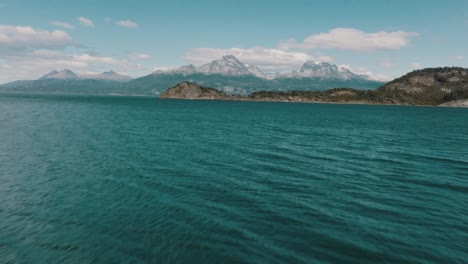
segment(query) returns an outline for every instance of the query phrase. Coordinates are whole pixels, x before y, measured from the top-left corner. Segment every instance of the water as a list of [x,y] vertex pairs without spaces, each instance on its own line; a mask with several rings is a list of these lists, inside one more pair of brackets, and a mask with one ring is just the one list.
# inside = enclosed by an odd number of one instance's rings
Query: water
[[329,263],[466,263],[468,259],[468,109],[380,106],[161,100],[152,98],[2,94],[0,100],[0,263]]

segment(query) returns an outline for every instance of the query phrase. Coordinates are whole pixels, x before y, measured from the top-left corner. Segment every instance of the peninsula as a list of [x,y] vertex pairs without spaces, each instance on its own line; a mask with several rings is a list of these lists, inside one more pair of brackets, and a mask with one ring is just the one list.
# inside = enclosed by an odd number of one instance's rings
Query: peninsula
[[216,89],[201,86],[197,84],[188,82],[183,82],[167,90],[160,95],[160,98],[167,99],[195,99],[218,100],[261,101],[284,102],[305,102],[328,103],[373,104],[406,105],[422,105],[435,106],[468,107],[468,69],[464,68],[450,67],[443,68],[431,68],[414,71],[385,84],[376,90],[360,90],[349,88],[338,88],[321,91],[261,91],[252,93],[246,96],[235,95],[231,95]]

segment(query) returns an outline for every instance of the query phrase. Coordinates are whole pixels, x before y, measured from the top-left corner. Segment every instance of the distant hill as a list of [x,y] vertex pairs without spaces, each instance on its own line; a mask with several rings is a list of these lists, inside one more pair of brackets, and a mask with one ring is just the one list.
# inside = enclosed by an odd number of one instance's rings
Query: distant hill
[[31,92],[54,93],[92,94],[127,94],[128,91],[124,83],[131,80],[130,76],[121,75],[112,71],[106,72],[99,74],[83,75],[79,76],[70,70],[66,69],[61,71],[52,71],[37,80],[32,80],[16,81],[1,85],[0,86],[0,91],[19,92]]
[[442,68],[431,68],[414,71],[392,81],[387,83],[377,90],[382,95],[390,102],[397,102],[405,104],[419,104],[436,105],[451,101],[466,99],[468,98],[468,69],[456,67],[446,67]]
[[186,82],[177,85],[169,89],[162,94],[160,98],[185,99],[206,99],[229,100],[256,101],[310,102],[337,103],[385,104],[410,105],[455,106],[461,106],[468,107],[468,69],[460,68],[431,68],[412,72],[404,76],[386,84],[376,90],[360,90],[348,88],[338,88],[321,91],[259,91],[246,96],[232,95],[213,89]]
[[127,90],[126,91],[125,83],[113,81],[89,79],[38,79],[40,80],[26,81],[17,81],[1,85],[0,86],[0,91],[15,92],[26,92],[49,93],[59,93],[82,94],[94,94],[98,95],[111,94],[126,94]]
[[60,80],[69,80],[73,79],[90,80],[102,80],[113,81],[124,82],[132,80],[132,78],[128,76],[119,74],[113,71],[104,72],[100,74],[96,74],[78,75],[68,69],[64,69],[66,70],[58,71],[55,70],[41,77],[39,80],[47,80],[51,79]]
[[58,71],[54,70],[40,78],[39,80],[56,79],[62,80],[71,79],[77,79],[80,77],[73,72],[67,69],[66,69],[62,71]]

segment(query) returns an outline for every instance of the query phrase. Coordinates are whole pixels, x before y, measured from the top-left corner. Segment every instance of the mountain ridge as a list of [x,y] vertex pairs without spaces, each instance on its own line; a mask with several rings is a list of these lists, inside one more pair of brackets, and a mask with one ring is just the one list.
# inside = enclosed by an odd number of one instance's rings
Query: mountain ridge
[[164,71],[160,70],[151,73],[156,75],[175,74],[179,74],[188,75],[198,73],[210,75],[219,74],[229,76],[244,76],[253,75],[257,77],[265,79],[288,78],[313,78],[336,79],[349,80],[353,79],[370,80],[367,76],[356,74],[347,69],[325,62],[317,63],[313,60],[306,61],[299,70],[281,74],[268,74],[264,72],[257,66],[240,62],[234,55],[225,55],[220,59],[198,66],[191,64]]
[[54,70],[45,75],[40,78],[39,79],[39,80],[54,79],[76,79],[80,77],[69,69],[65,69],[61,71]]
[[90,80],[102,80],[115,81],[124,82],[132,80],[132,78],[128,76],[119,74],[111,70],[112,71],[103,72],[99,74],[90,74],[78,75],[69,69],[65,69],[60,71],[54,70],[39,78],[38,80],[46,80],[50,79],[67,80],[73,79]]
[[310,61],[304,63],[303,67],[290,76],[286,76],[279,73],[264,73],[258,66],[242,63],[235,56],[227,55],[219,59],[199,66],[191,64],[164,71],[160,70],[132,80],[128,76],[120,75],[112,71],[99,74],[78,76],[70,70],[52,71],[38,80],[28,81],[17,81],[0,85],[0,90],[4,91],[27,92],[51,92],[97,94],[149,95],[154,95],[158,96],[168,88],[185,81],[196,82],[197,84],[218,89],[229,94],[238,95],[247,95],[257,91],[322,90],[339,87],[346,87],[358,89],[375,89],[381,86],[383,82],[369,80],[347,70],[342,69],[335,65],[327,63],[317,63]]

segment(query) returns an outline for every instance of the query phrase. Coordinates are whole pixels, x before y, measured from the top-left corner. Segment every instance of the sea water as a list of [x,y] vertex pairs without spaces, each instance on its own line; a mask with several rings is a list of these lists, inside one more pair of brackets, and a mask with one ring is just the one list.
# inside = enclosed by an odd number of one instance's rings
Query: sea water
[[0,94],[0,263],[466,263],[468,259],[468,109],[420,107],[249,102],[170,100],[141,97]]

